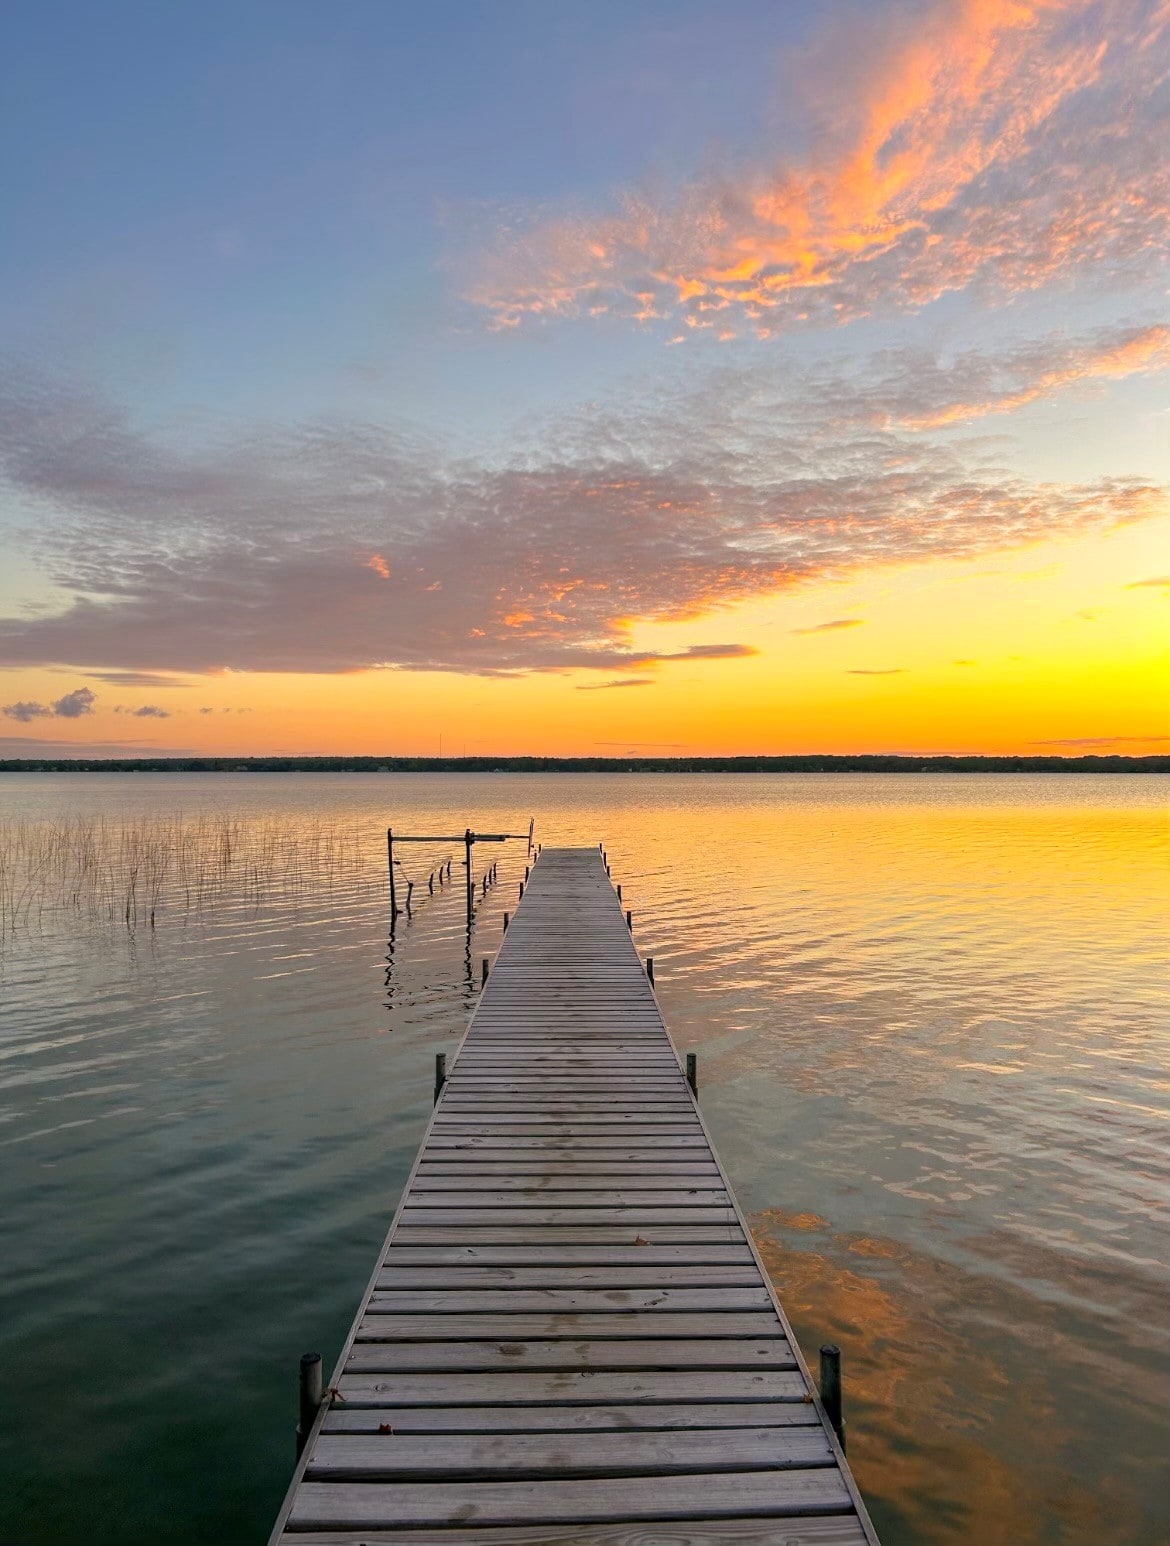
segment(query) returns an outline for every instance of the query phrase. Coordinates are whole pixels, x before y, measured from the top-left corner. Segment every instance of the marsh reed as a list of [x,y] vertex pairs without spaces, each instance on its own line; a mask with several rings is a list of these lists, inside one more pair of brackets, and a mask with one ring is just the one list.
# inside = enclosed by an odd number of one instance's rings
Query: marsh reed
[[164,914],[200,912],[222,904],[259,906],[277,898],[284,903],[310,895],[330,894],[337,888],[374,888],[383,883],[379,846],[368,831],[349,823],[314,818],[285,821],[272,818],[245,820],[228,816],[177,814],[136,818],[76,817],[59,820],[0,820],[0,935],[6,936],[68,910],[135,928],[156,926]]

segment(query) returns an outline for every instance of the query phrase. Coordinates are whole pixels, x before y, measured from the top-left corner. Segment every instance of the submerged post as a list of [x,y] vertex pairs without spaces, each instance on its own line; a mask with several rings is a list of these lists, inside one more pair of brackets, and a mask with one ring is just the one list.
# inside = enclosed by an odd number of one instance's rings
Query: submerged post
[[841,1369],[841,1356],[839,1346],[826,1344],[820,1347],[820,1395],[822,1404],[843,1451],[845,1450],[845,1424],[843,1416]]
[[323,1399],[322,1362],[320,1353],[306,1353],[300,1358],[299,1375],[299,1419],[296,1434],[296,1453],[299,1460]]
[[697,1054],[692,1052],[686,1054],[686,1078],[693,1095],[697,1098],[698,1094],[697,1077]]
[[446,1054],[441,1052],[435,1055],[434,1103],[437,1103],[447,1078],[446,1067]]

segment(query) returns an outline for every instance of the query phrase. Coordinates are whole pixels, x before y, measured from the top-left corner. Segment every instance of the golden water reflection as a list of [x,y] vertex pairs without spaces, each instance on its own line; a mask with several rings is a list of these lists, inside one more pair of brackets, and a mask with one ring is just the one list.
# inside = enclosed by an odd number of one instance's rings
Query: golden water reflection
[[1097,1385],[1095,1423],[1111,1433],[1112,1463],[1092,1466],[1092,1486],[1077,1479],[1077,1454],[1084,1442],[1085,1417],[1066,1363],[1048,1358],[1052,1332],[1030,1302],[1001,1283],[971,1274],[877,1236],[835,1234],[818,1214],[769,1208],[749,1218],[757,1247],[814,1371],[820,1342],[834,1341],[842,1348],[849,1458],[880,1533],[907,1546],[1034,1546],[1059,1541],[1064,1546],[1148,1546],[1167,1539],[1170,1503],[1160,1485],[1157,1460],[1137,1458],[1150,1447],[1129,1442],[1142,1431],[1142,1411],[1157,1412],[1161,1395],[1156,1377],[1137,1369],[1111,1402]]

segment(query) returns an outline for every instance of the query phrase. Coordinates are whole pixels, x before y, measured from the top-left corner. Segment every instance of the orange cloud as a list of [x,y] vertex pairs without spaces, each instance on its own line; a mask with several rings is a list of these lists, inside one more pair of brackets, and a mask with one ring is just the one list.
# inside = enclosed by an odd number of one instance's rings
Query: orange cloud
[[365,567],[371,569],[384,580],[389,580],[391,576],[391,571],[386,559],[379,554],[373,554],[365,563]]
[[1039,286],[1081,264],[1125,270],[1155,262],[1170,223],[1170,207],[1154,92],[1164,68],[1158,47],[1169,21],[1152,0],[939,0],[928,10],[850,18],[850,33],[825,37],[820,54],[802,62],[792,89],[805,91],[812,151],[804,164],[745,166],[721,178],[691,183],[666,202],[630,191],[610,216],[553,221],[504,240],[479,262],[467,296],[491,312],[496,325],[513,326],[526,316],[619,314],[726,332],[730,314],[748,319],[760,337],[810,317],[838,322],[883,307],[915,307],[979,281],[1011,292]]

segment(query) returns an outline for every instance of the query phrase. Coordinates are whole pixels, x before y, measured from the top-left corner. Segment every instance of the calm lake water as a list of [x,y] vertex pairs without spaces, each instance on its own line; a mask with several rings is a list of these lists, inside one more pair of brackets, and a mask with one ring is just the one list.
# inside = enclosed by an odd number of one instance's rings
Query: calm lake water
[[[523,842],[498,851],[502,881],[481,905],[469,940],[459,884],[427,897],[388,940],[384,834],[387,821],[404,830],[523,829],[532,814],[545,844],[604,841],[679,1049],[699,1051],[703,1111],[807,1354],[828,1338],[843,1346],[851,1460],[886,1546],[1154,1543],[1170,1537],[1166,1219],[1170,1191],[1167,946],[1170,903],[1165,780],[1139,777],[746,776],[2,775],[0,1003],[0,1215],[4,1219],[0,1346],[9,1421],[0,1448],[4,1540],[84,1546],[263,1542],[292,1469],[297,1356],[310,1347],[337,1356],[429,1113],[434,1052],[452,1046],[474,1004],[480,957],[494,951],[524,863]],[[404,851],[406,872],[420,878],[452,848]]]

